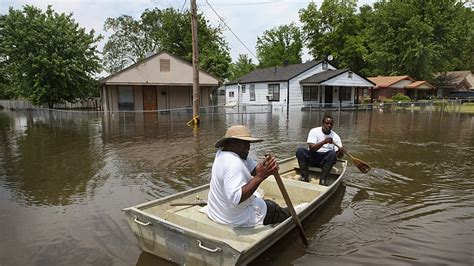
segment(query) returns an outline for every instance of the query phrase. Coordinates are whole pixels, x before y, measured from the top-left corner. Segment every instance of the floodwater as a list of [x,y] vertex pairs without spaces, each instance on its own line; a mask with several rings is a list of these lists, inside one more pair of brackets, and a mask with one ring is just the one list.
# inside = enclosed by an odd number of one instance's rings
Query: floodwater
[[[121,210],[128,207],[207,183],[215,151],[214,144],[231,124],[242,123],[248,125],[256,136],[263,137],[266,141],[252,145],[251,156],[261,158],[269,151],[281,158],[293,156],[297,146],[304,146],[309,128],[321,125],[322,112],[280,111],[239,114],[202,114],[200,129],[194,131],[185,125],[190,118],[189,114],[122,113],[112,114],[53,111],[5,111],[0,111],[0,265],[166,265],[171,263],[148,254],[141,252]],[[334,130],[340,135],[346,148],[354,155],[370,164],[374,169],[368,174],[362,174],[351,163],[342,185],[324,207],[302,223],[311,245],[304,249],[296,231],[292,231],[254,261],[253,265],[312,265],[319,264],[434,265],[474,265],[474,116],[456,113],[403,111],[393,112],[365,111],[334,112],[335,121]]]

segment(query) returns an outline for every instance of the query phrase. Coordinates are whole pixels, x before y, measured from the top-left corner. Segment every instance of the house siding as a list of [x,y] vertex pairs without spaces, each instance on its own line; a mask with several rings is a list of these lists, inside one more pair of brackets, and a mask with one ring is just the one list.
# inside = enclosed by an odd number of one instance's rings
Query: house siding
[[[272,82],[243,83],[239,85],[246,85],[245,93],[238,89],[238,84],[225,85],[225,89],[226,105],[234,105],[238,103],[247,104],[271,104],[274,106],[287,106],[287,104],[292,107],[304,107],[310,105],[319,104],[320,102],[324,102],[325,90],[322,86],[322,92],[318,95],[318,99],[314,101],[303,101],[303,86],[300,81],[327,70],[322,70],[322,64],[317,64],[287,81]],[[353,73],[352,78],[347,77],[349,73],[345,72],[326,81],[318,85],[327,86],[333,86],[332,89],[333,96],[331,104],[335,106],[340,104],[339,99],[339,91],[340,87],[351,87],[351,96],[350,100],[340,102],[344,105],[350,105],[354,104],[355,92],[355,87],[363,87],[361,88],[373,87],[373,84],[355,73]],[[280,97],[279,101],[267,101],[266,96],[268,93],[268,85],[276,83],[280,84]],[[255,84],[255,101],[250,101],[250,84]],[[335,70],[337,69],[328,63],[328,69]],[[235,97],[228,97],[232,92]],[[306,85],[312,85],[310,82]],[[288,94],[289,96],[289,103],[288,100]]]
[[[322,64],[319,64],[314,67],[310,69],[309,69],[296,77],[290,80],[290,95],[289,100],[290,100],[289,104],[293,106],[303,106],[306,104],[312,104],[319,103],[319,97],[317,101],[303,101],[303,87],[300,83],[300,81],[313,75],[324,71],[326,71],[322,69]],[[330,69],[335,70],[336,68],[329,64],[328,65],[328,69]]]
[[[162,110],[166,109],[188,107],[192,106],[193,65],[165,52],[161,52],[140,62],[101,80],[100,83],[102,87],[101,95],[104,111],[119,111],[118,102],[118,87],[133,87],[133,110],[140,111],[144,110],[143,93],[143,87],[155,88],[157,97],[156,105],[157,110]],[[200,103],[201,106],[208,106],[213,88],[219,86],[219,80],[213,76],[203,71],[199,71]],[[169,60],[169,68],[164,71],[160,71],[160,60]]]

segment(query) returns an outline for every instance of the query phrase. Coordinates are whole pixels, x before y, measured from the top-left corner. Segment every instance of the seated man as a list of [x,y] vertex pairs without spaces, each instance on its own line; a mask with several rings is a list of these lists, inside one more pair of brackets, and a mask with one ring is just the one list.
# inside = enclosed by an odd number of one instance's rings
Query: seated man
[[273,201],[257,197],[254,193],[260,184],[269,176],[278,172],[278,165],[274,157],[269,156],[262,162],[258,163],[248,157],[250,147],[250,143],[259,142],[263,140],[251,137],[250,129],[242,125],[234,125],[227,130],[226,135],[214,145],[218,148],[212,168],[212,173],[208,197],[207,214],[209,218],[219,223],[226,224],[235,227],[250,227],[260,224],[267,225],[281,222],[290,217],[290,213],[287,208],[283,208]]
[[322,171],[319,181],[319,185],[330,185],[327,178],[331,169],[336,162],[338,156],[340,159],[343,155],[343,151],[338,149],[333,143],[335,143],[341,147],[343,146],[340,137],[332,129],[334,121],[333,117],[329,115],[325,115],[323,118],[321,127],[317,127],[310,130],[307,141],[308,145],[308,149],[301,147],[297,149],[296,154],[300,170],[301,180],[309,182],[309,174],[308,167],[313,166],[320,167]]

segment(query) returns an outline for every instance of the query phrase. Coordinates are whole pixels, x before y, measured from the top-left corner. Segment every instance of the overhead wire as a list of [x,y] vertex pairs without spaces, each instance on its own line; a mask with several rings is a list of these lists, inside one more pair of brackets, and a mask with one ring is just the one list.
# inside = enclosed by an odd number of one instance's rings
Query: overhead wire
[[224,20],[211,5],[208,1],[209,0],[206,0],[206,2],[208,5],[220,20],[227,28],[235,37],[247,50],[257,61],[258,59],[257,57],[245,44],[234,32],[227,24]]
[[[206,16],[206,12],[199,6],[197,6],[198,10],[200,10],[204,16],[205,16],[208,21],[214,25],[215,25],[215,24],[211,22],[211,20],[207,14]],[[226,43],[230,46],[231,46],[232,49],[236,50],[240,50],[240,49],[236,47],[229,42]]]

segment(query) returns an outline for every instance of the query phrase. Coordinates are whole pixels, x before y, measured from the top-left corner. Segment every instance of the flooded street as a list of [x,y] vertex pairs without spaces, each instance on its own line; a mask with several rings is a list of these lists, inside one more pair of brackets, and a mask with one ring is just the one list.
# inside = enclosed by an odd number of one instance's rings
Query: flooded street
[[[186,126],[191,114],[121,113],[112,114],[53,111],[0,111],[0,265],[165,265],[171,263],[140,251],[136,240],[126,222],[122,209],[207,183],[215,153],[214,142],[224,135],[227,127],[239,123],[249,126],[254,135],[266,140],[252,145],[250,156],[260,158],[269,151],[281,159],[293,156],[297,147],[304,146],[310,129],[321,124],[322,112],[279,111],[244,114],[203,114],[199,131]],[[326,205],[302,223],[311,245],[304,249],[295,229],[253,261],[253,265],[379,264],[474,265],[474,116],[460,113],[416,112],[343,111],[333,113],[335,120],[334,129],[341,137],[344,146],[355,156],[370,164],[373,169],[369,174],[362,174],[350,163],[342,184]]]

